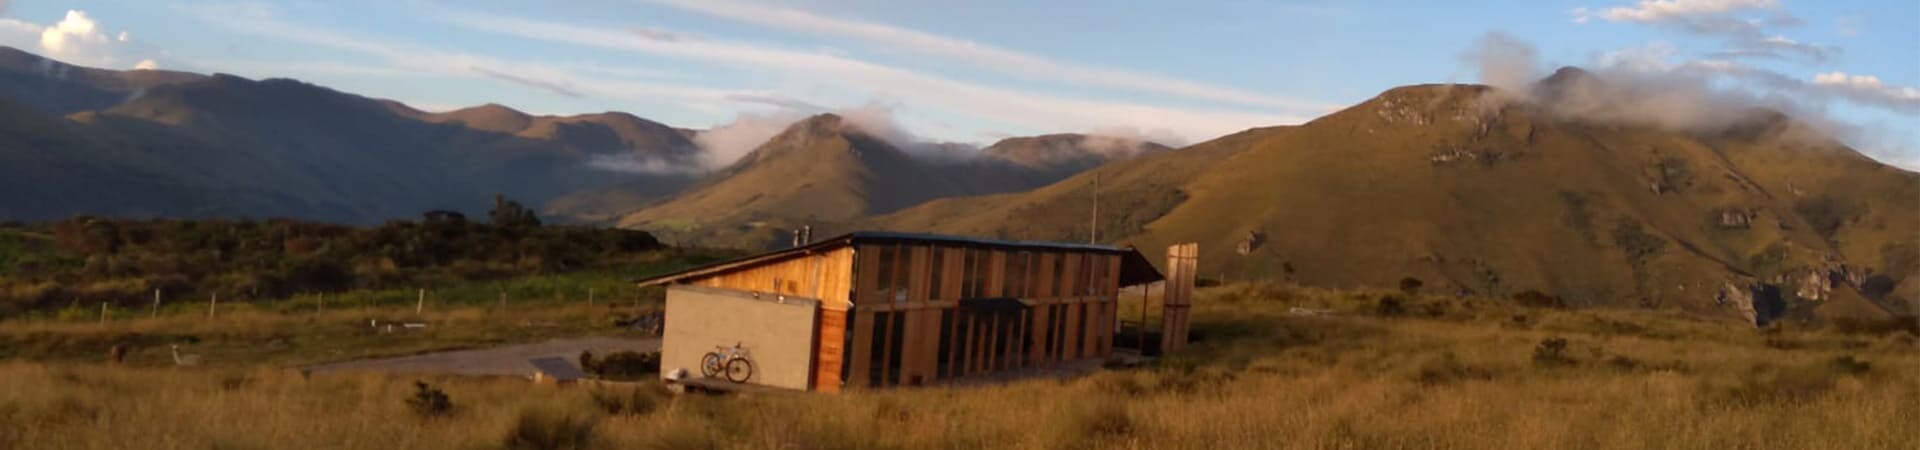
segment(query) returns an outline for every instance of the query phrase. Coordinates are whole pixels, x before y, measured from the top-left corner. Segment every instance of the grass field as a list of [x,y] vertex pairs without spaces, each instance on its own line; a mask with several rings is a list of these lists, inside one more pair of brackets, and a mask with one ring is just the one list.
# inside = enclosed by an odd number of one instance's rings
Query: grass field
[[[610,326],[615,318],[659,310],[664,294],[660,288],[634,288],[631,279],[712,260],[715,255],[661,253],[649,260],[564,274],[531,276],[493,281],[428,283],[418,289],[364,290],[251,301],[200,299],[164,299],[160,308],[107,308],[104,322],[99,305],[75,305],[56,314],[30,315],[0,320],[0,359],[19,359],[46,362],[103,362],[107,348],[117,344],[129,348],[127,363],[137,366],[171,365],[170,344],[180,344],[188,352],[203,355],[209,365],[277,367],[542,340],[557,337],[631,334]],[[428,323],[424,331],[384,334],[370,324],[374,321]]]
[[[837,395],[770,395],[738,398],[670,397],[650,389],[554,388],[501,379],[427,378],[450,398],[451,409],[425,416],[408,405],[415,378],[351,375],[307,378],[276,363],[299,359],[265,352],[232,354],[215,367],[177,368],[13,359],[0,369],[0,448],[422,448],[1192,448],[1911,448],[1920,437],[1920,348],[1910,331],[1871,334],[1787,328],[1766,330],[1661,312],[1522,308],[1501,300],[1237,285],[1203,290],[1195,311],[1197,341],[1189,352],[1145,369],[1111,370],[1069,380],[1038,380],[986,387],[871,391]],[[469,305],[442,318],[490,328],[529,315],[562,321],[585,306],[493,314]],[[13,323],[4,335],[78,334],[49,324],[31,331]],[[445,335],[439,342],[492,339],[478,335]],[[1295,306],[1331,312],[1312,316],[1288,314]],[[205,325],[195,333],[250,335]],[[155,322],[151,333],[175,325]]]

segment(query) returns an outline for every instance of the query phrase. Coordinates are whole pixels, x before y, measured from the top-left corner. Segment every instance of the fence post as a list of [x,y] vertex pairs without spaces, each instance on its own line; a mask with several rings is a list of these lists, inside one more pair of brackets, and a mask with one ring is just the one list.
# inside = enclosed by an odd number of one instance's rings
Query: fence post
[[325,309],[325,296],[324,292],[317,293],[318,299],[318,312],[324,313]]
[[108,317],[108,303],[103,301],[101,305],[101,317],[100,321],[103,326],[106,322]]
[[593,306],[595,298],[595,292],[593,288],[589,288],[588,293],[588,304],[590,308]]
[[209,306],[209,319],[213,319],[216,315],[217,304],[218,296],[216,291],[215,293],[211,294]]
[[507,299],[507,295],[503,286],[499,291],[499,308],[504,309],[506,306]]
[[424,289],[419,289],[417,298],[416,307],[416,315],[420,315],[423,311],[424,303]]
[[158,309],[160,305],[161,301],[161,291],[157,287],[154,291],[154,300],[152,308],[152,317],[157,318],[158,313]]

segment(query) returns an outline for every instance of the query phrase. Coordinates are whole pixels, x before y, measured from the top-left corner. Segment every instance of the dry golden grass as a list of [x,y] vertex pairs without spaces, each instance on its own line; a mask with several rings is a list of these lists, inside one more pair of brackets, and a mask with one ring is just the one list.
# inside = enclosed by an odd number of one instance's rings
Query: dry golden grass
[[[510,306],[504,309],[469,306],[426,310],[417,315],[412,308],[382,307],[333,308],[321,313],[309,311],[270,311],[242,307],[223,310],[212,319],[203,314],[172,314],[103,323],[44,320],[0,321],[0,357],[49,362],[97,362],[105,360],[106,349],[116,344],[128,346],[127,363],[137,366],[171,366],[170,345],[181,344],[184,352],[204,355],[207,365],[232,367],[273,366],[279,367],[469,347],[536,341],[555,337],[634,334],[610,326],[613,315],[656,310],[658,302],[648,302],[637,308],[629,304],[587,306],[580,304],[557,305],[545,301],[540,304]],[[369,320],[428,323],[426,330],[386,334],[371,326]]]
[[[453,398],[451,416],[418,418],[403,401],[413,394],[412,378],[352,375],[305,378],[294,372],[263,369],[163,369],[17,362],[0,366],[0,448],[66,449],[129,448],[551,448],[585,435],[591,448],[1313,448],[1775,448],[1842,449],[1911,448],[1920,433],[1920,358],[1912,335],[1846,335],[1818,330],[1759,330],[1661,313],[1523,309],[1485,299],[1403,298],[1408,317],[1377,317],[1378,293],[1232,287],[1206,291],[1195,312],[1202,338],[1189,353],[1151,369],[1107,371],[1069,380],[1035,380],[995,386],[722,398],[548,387],[501,379],[428,379]],[[1287,316],[1290,305],[1334,309],[1333,316]],[[1535,349],[1552,337],[1568,342],[1559,353]]]

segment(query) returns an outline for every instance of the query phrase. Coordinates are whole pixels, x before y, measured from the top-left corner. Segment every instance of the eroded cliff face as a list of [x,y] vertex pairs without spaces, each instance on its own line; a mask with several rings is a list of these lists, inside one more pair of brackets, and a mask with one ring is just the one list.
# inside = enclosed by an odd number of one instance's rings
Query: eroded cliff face
[[1782,271],[1770,277],[1760,278],[1738,276],[1725,282],[1714,296],[1717,305],[1735,310],[1749,322],[1760,328],[1780,320],[1814,320],[1820,317],[1821,309],[1833,309],[1832,303],[1843,301],[1841,295],[1850,296],[1887,314],[1897,316],[1911,315],[1910,305],[1890,303],[1875,288],[1870,281],[1874,279],[1873,269],[1849,264],[1830,254],[1822,263]]

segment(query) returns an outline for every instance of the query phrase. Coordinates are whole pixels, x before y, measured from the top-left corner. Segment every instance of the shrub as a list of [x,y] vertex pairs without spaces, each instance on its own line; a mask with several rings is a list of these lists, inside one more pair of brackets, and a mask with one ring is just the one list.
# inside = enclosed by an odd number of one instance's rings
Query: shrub
[[644,415],[650,413],[656,409],[659,402],[656,394],[649,389],[641,387],[624,389],[619,388],[603,389],[597,389],[590,392],[590,397],[596,406],[602,411],[610,415]]
[[1406,309],[1403,300],[1394,296],[1384,296],[1376,302],[1375,314],[1384,317],[1395,317],[1405,315]]
[[1086,403],[1079,403],[1063,409],[1063,423],[1048,428],[1055,430],[1053,448],[1104,448],[1106,442],[1127,436],[1135,430],[1136,426],[1133,420],[1129,415],[1124,404],[1114,401],[1097,401]]
[[1417,295],[1420,289],[1425,284],[1420,280],[1413,277],[1405,277],[1399,281],[1398,288],[1404,293],[1410,296]]
[[1495,378],[1495,373],[1485,368],[1473,366],[1460,361],[1456,355],[1451,352],[1446,352],[1422,361],[1415,369],[1412,377],[1414,381],[1426,385],[1440,385],[1469,380],[1491,380]]
[[1523,306],[1541,308],[1563,309],[1567,307],[1566,302],[1561,298],[1535,290],[1527,290],[1513,295],[1512,298],[1515,302]]
[[433,387],[422,381],[415,381],[416,392],[405,401],[416,415],[423,418],[431,418],[440,417],[450,414],[453,406],[448,395],[441,390]]
[[642,353],[630,351],[624,351],[609,354],[596,360],[589,353],[583,352],[581,359],[582,369],[599,377],[611,379],[635,379],[659,372],[660,368],[659,352]]
[[1852,355],[1843,355],[1831,359],[1828,367],[1836,373],[1847,375],[1858,375],[1870,371],[1872,367],[1870,363],[1859,359]]
[[593,440],[593,433],[598,421],[597,417],[570,411],[558,412],[534,409],[522,411],[518,419],[505,438],[503,447],[510,450],[552,450],[589,448]]
[[1571,365],[1575,361],[1565,353],[1569,342],[1563,338],[1554,337],[1542,340],[1535,347],[1532,354],[1532,360],[1536,366],[1549,367]]

